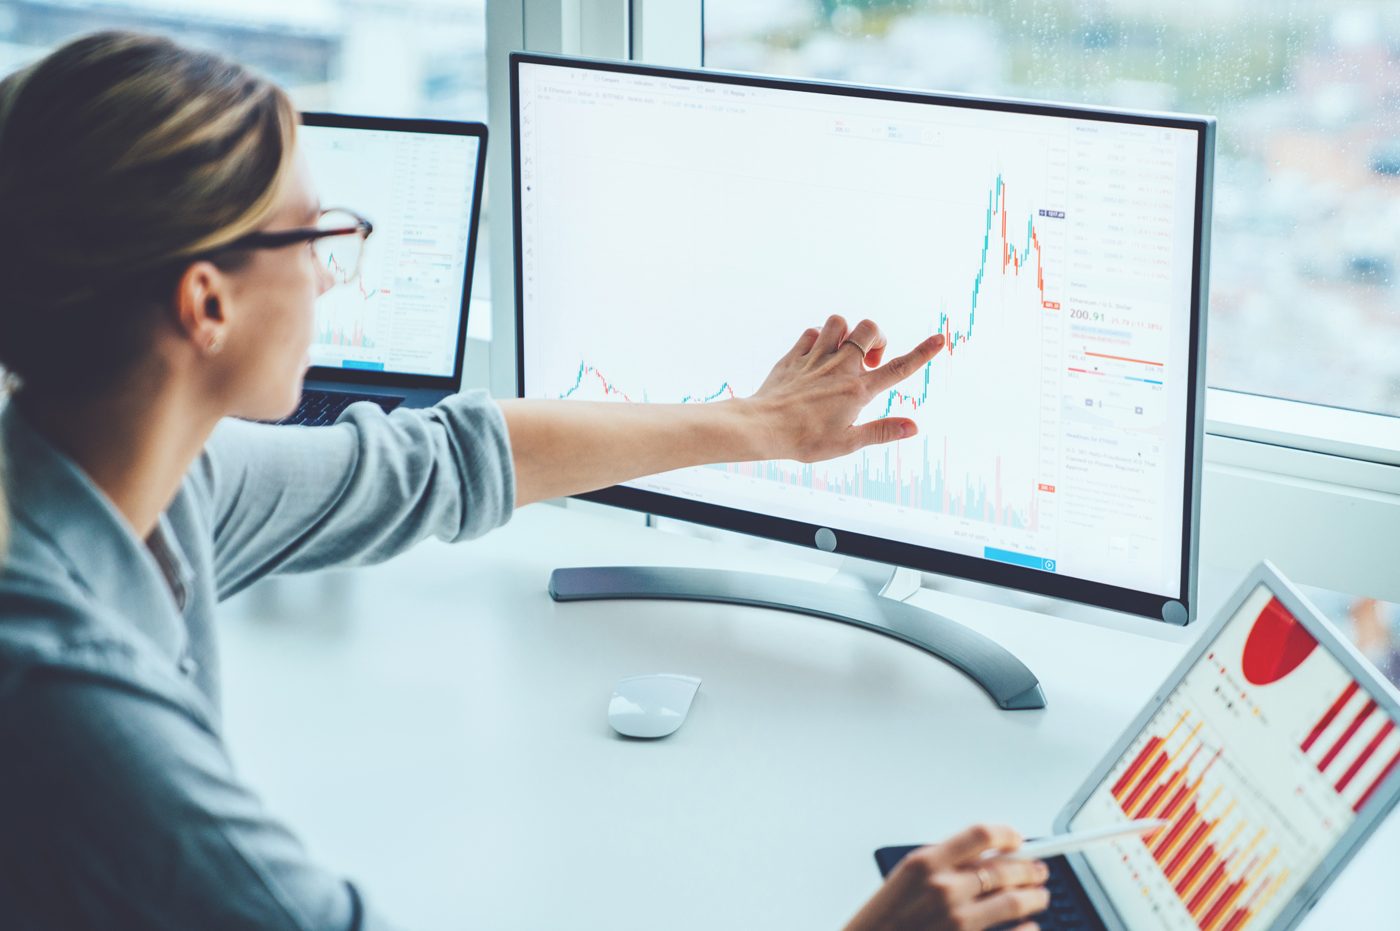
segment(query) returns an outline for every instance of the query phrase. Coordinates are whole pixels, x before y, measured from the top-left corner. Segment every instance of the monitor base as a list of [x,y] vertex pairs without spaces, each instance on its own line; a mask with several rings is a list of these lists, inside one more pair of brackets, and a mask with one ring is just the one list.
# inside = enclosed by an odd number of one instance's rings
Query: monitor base
[[1045,708],[1046,699],[1036,676],[1014,655],[990,639],[947,618],[852,585],[822,584],[764,574],[721,570],[656,567],[585,567],[557,569],[552,573],[549,590],[555,601],[614,599],[657,599],[719,602],[787,610],[846,623],[897,639],[937,656],[964,672],[988,693],[1000,708],[1008,711]]

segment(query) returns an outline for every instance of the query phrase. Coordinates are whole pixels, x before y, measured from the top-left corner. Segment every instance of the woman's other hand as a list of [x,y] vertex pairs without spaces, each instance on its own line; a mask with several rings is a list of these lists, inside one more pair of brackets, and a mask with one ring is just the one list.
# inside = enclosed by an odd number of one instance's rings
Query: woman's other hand
[[944,335],[936,334],[905,354],[880,365],[887,342],[877,325],[867,318],[850,330],[842,317],[832,315],[821,330],[807,329],[788,353],[780,359],[758,391],[747,400],[763,427],[760,433],[762,448],[753,459],[792,459],[811,463],[846,454],[869,445],[911,437],[918,431],[915,422],[905,417],[888,417],[856,426],[853,421],[871,400],[917,372],[944,347]]
[[[1039,913],[1049,906],[1049,892],[1042,886],[1049,873],[1043,862],[1003,856],[984,858],[985,851],[1011,852],[1021,845],[1022,837],[1005,825],[977,825],[941,843],[914,850],[899,863],[883,885],[846,927],[846,931],[976,931]],[[1015,931],[1034,931],[1033,921],[1015,925]]]

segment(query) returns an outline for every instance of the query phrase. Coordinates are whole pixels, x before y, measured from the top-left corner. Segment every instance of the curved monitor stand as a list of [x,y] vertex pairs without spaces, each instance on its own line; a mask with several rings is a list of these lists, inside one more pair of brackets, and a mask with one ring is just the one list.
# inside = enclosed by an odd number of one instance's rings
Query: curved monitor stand
[[[594,567],[554,569],[548,590],[555,601],[614,599],[657,599],[719,602],[787,610],[843,622],[898,639],[941,658],[967,674],[1004,710],[1040,709],[1047,703],[1037,677],[1014,655],[990,639],[943,616],[902,603],[918,587],[916,573],[848,556],[836,578],[824,584],[764,574],[721,570],[655,567]],[[914,581],[897,590],[908,576]]]

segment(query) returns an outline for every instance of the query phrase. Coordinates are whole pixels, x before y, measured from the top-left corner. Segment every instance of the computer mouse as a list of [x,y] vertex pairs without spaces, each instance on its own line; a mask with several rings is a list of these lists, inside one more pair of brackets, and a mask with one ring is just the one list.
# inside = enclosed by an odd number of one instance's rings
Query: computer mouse
[[699,678],[673,674],[651,674],[626,677],[617,684],[609,704],[608,714],[609,724],[621,735],[638,738],[660,738],[674,733],[684,722],[692,701],[701,683]]

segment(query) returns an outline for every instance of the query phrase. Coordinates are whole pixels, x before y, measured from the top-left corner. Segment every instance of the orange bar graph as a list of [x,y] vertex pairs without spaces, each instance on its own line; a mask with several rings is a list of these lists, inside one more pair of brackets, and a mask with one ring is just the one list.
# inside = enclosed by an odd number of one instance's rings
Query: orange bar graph
[[1220,862],[1216,862],[1214,867],[1210,872],[1201,887],[1186,904],[1188,909],[1194,916],[1198,916],[1210,897],[1221,886],[1228,875],[1226,865]]
[[1233,811],[1235,803],[1232,801],[1221,815],[1200,825],[1187,843],[1164,869],[1169,880],[1175,882],[1182,873],[1187,860],[1194,855],[1205,843],[1210,834],[1220,825],[1221,821]]
[[[1167,862],[1168,856],[1175,853],[1179,845],[1189,837],[1201,820],[1200,809],[1193,800],[1189,800],[1178,817],[1174,816],[1172,825],[1166,830],[1166,834],[1153,849],[1153,856],[1160,862]],[[1209,807],[1214,801],[1220,790],[1215,793],[1206,803],[1205,807]],[[1192,789],[1198,788],[1198,784]]]
[[[1158,804],[1165,795],[1185,779],[1189,765],[1201,747],[1197,745],[1186,764],[1175,771],[1174,775],[1147,796],[1145,801],[1129,815],[1135,819],[1151,817]],[[1181,747],[1168,758],[1166,765],[1170,766],[1192,742],[1203,725],[1199,723],[1183,743]]]
[[1152,735],[1142,750],[1112,789],[1112,793],[1117,799],[1121,800],[1128,786],[1132,784],[1144,767],[1154,751],[1164,743],[1163,739]]
[[[1198,895],[1203,898],[1209,894],[1215,884],[1211,878],[1215,874],[1217,865],[1222,871],[1227,870],[1232,857],[1228,854],[1222,862],[1217,850],[1228,850],[1242,828],[1242,823],[1231,834],[1222,845],[1208,844],[1197,861],[1176,887],[1179,895],[1191,911],[1196,908]],[[1196,880],[1203,878],[1207,881],[1197,884]]]
[[[1275,846],[1267,855],[1254,853],[1268,833],[1257,826],[1246,835],[1247,820],[1239,814],[1236,800],[1223,796],[1223,785],[1215,785],[1203,801],[1201,796],[1206,776],[1221,757],[1224,749],[1209,750],[1201,741],[1202,722],[1198,721],[1177,740],[1177,732],[1189,726],[1190,711],[1183,713],[1164,737],[1151,736],[1110,790],[1127,818],[1160,817],[1172,823],[1144,842],[1200,931],[1242,931],[1271,897],[1288,873],[1269,874],[1269,868],[1279,851]],[[1203,750],[1208,756],[1202,767]]]
[[[1224,882],[1232,868],[1251,853],[1254,843],[1243,852],[1233,851],[1220,866],[1220,881],[1212,883],[1209,888],[1203,887],[1195,893],[1187,904],[1193,915],[1199,919],[1204,911],[1211,905],[1212,897],[1224,886],[1227,890],[1225,895],[1229,894]],[[1243,825],[1239,825],[1226,846],[1237,836]],[[1255,844],[1263,834],[1262,830],[1256,837]],[[1245,869],[1247,873],[1255,861],[1251,861],[1251,865]]]

